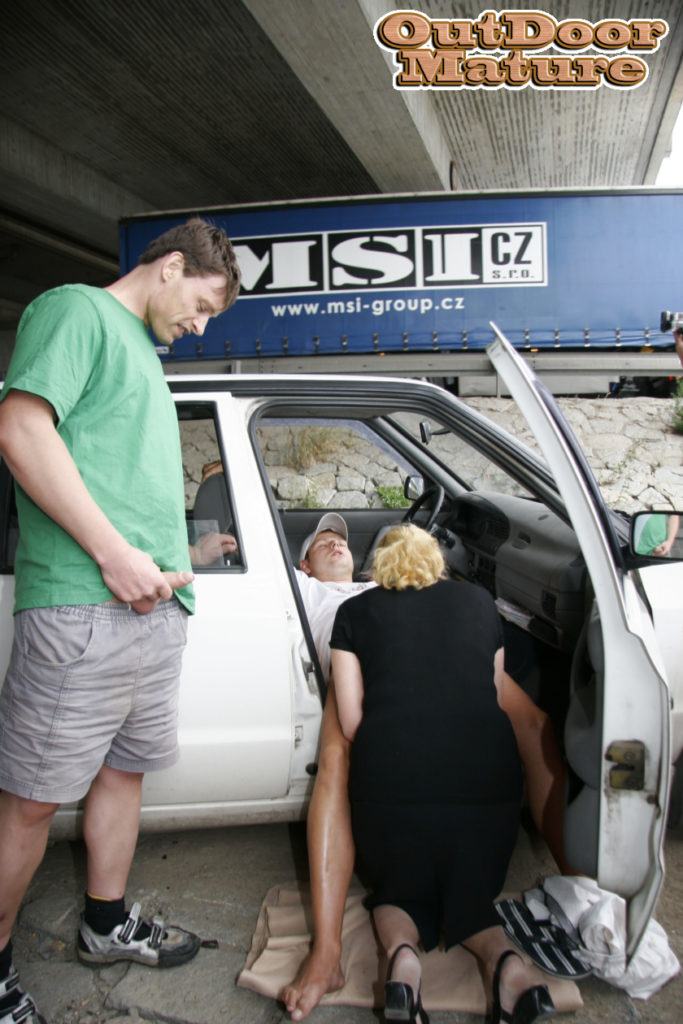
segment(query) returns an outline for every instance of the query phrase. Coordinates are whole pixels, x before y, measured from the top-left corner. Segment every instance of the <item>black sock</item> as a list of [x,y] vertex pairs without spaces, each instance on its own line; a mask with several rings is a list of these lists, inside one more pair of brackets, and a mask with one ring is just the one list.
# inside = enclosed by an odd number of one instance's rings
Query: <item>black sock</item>
[[[0,981],[5,981],[9,974],[12,961],[12,942],[10,940],[4,949],[0,950]],[[23,996],[22,990],[17,987],[7,995],[0,998],[0,1012],[4,1012],[11,1009],[17,1005]]]
[[4,949],[0,950],[0,980],[4,980],[8,976],[12,962],[12,941],[10,939]]
[[[95,897],[86,892],[84,918],[86,922],[97,934],[108,935],[116,926],[124,923],[127,919],[127,913],[125,909],[125,898],[111,900]],[[143,940],[151,934],[151,929],[145,921],[140,921],[133,937],[138,940]]]
[[127,917],[124,898],[111,900],[95,897],[86,892],[84,918],[87,924],[97,933],[103,935],[109,934],[116,926],[124,923]]

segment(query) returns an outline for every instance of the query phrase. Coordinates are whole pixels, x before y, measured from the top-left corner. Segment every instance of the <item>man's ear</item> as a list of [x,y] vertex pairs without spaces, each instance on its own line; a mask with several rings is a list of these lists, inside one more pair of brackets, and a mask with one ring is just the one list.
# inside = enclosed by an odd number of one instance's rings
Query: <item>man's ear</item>
[[305,559],[302,559],[299,566],[300,570],[304,572],[307,576],[311,576],[311,570],[309,562]]
[[183,253],[179,251],[174,251],[167,254],[163,257],[161,272],[162,274],[162,280],[167,281],[180,276],[184,273],[184,269],[185,263]]

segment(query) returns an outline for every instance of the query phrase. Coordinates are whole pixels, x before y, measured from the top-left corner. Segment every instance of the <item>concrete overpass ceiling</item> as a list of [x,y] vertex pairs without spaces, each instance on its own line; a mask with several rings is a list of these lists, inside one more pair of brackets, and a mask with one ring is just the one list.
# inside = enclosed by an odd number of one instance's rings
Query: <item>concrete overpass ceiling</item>
[[[271,0],[243,0],[321,107],[371,170],[382,191],[416,191],[450,187],[450,162],[455,162],[457,190],[615,186],[653,183],[670,141],[671,130],[683,98],[683,5],[677,0],[547,0],[543,4],[521,0],[489,5],[468,0],[428,0],[400,5],[380,0],[352,0],[338,5],[297,0],[275,5]],[[371,30],[378,19],[392,9],[416,10],[432,19],[474,19],[483,10],[544,10],[557,20],[578,19],[595,22],[605,19],[662,18],[671,29],[657,52],[644,57],[650,69],[647,81],[636,89],[583,89],[395,90],[389,87],[397,65],[372,41]]]
[[[157,0],[120,0],[115,4],[93,3],[89,0],[27,0],[7,10],[4,20],[4,56],[0,77],[0,204],[18,230],[7,233],[0,223],[0,253],[14,253],[15,288],[0,262],[0,290],[8,301],[25,305],[27,293],[37,294],[46,287],[45,274],[32,273],[28,251],[23,228],[53,232],[57,242],[75,241],[91,249],[95,264],[101,256],[118,257],[117,223],[121,216],[145,210],[378,191],[373,179],[239,0],[198,0],[170,4]],[[82,279],[88,260],[81,265],[65,264],[50,283]],[[100,268],[100,282],[113,278]]]
[[6,10],[3,20],[4,48],[0,89],[0,331],[11,325],[27,301],[46,287],[71,279],[105,283],[116,274],[118,218],[144,210],[197,207],[274,199],[449,188],[451,160],[455,162],[457,189],[633,185],[653,182],[683,96],[683,6],[679,0],[546,0],[540,5],[518,0],[499,5],[428,0],[403,5],[435,18],[475,18],[483,9],[543,9],[558,18],[665,18],[671,29],[659,52],[645,57],[651,73],[639,89],[562,92],[523,90],[401,92],[393,89],[391,59],[374,44],[371,29],[378,18],[399,5],[375,0],[120,0],[115,4],[78,0],[26,0]]
[[239,0],[204,0],[169,4],[160,0],[120,0],[115,4],[93,3],[89,0],[27,0],[4,18],[7,55],[2,71],[2,108],[5,115],[144,202],[160,208],[318,195],[327,188],[373,190],[372,180]]
[[[683,49],[683,6],[679,0],[616,0],[600,3],[583,0],[560,0],[550,3],[515,2],[490,6],[501,10],[538,9],[551,14],[556,20],[579,19],[595,22],[604,19],[663,19],[669,23],[669,33],[655,53],[642,56],[649,68],[648,80],[636,89],[597,88],[554,91],[550,89],[436,91],[432,94],[457,170],[457,187],[464,190],[483,189],[622,186],[652,184],[670,142],[671,131],[681,103],[680,72]],[[423,0],[418,9],[431,18],[472,18],[472,3]]]

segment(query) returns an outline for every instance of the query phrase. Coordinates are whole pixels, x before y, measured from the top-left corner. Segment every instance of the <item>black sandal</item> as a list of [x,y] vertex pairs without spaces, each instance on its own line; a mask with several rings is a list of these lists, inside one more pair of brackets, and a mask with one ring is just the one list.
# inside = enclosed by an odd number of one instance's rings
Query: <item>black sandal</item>
[[412,986],[408,984],[391,980],[391,975],[397,955],[404,948],[410,949],[416,957],[420,957],[417,952],[409,943],[403,943],[395,950],[388,967],[387,978],[385,985],[385,1004],[384,1015],[386,1021],[402,1021],[408,1024],[429,1024],[429,1017],[422,1007],[421,996],[421,985],[415,1002]]
[[493,980],[493,1002],[491,1016],[491,1024],[531,1024],[535,1021],[548,1019],[557,1012],[549,991],[546,985],[538,985],[523,992],[518,999],[511,1014],[502,1009],[500,1001],[500,982],[503,966],[508,957],[520,955],[512,950],[507,950],[499,958]]

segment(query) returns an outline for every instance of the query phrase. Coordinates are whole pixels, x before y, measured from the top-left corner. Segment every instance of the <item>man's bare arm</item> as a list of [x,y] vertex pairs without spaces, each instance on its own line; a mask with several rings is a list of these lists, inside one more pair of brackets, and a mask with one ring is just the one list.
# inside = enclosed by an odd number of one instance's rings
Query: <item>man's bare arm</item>
[[0,451],[15,479],[42,511],[74,538],[99,566],[105,584],[119,600],[129,602],[139,611],[149,611],[161,599],[170,599],[173,589],[187,584],[193,578],[191,573],[162,573],[149,554],[130,545],[111,523],[87,490],[76,465],[55,427],[53,408],[46,400],[27,392],[12,390],[0,404]]

